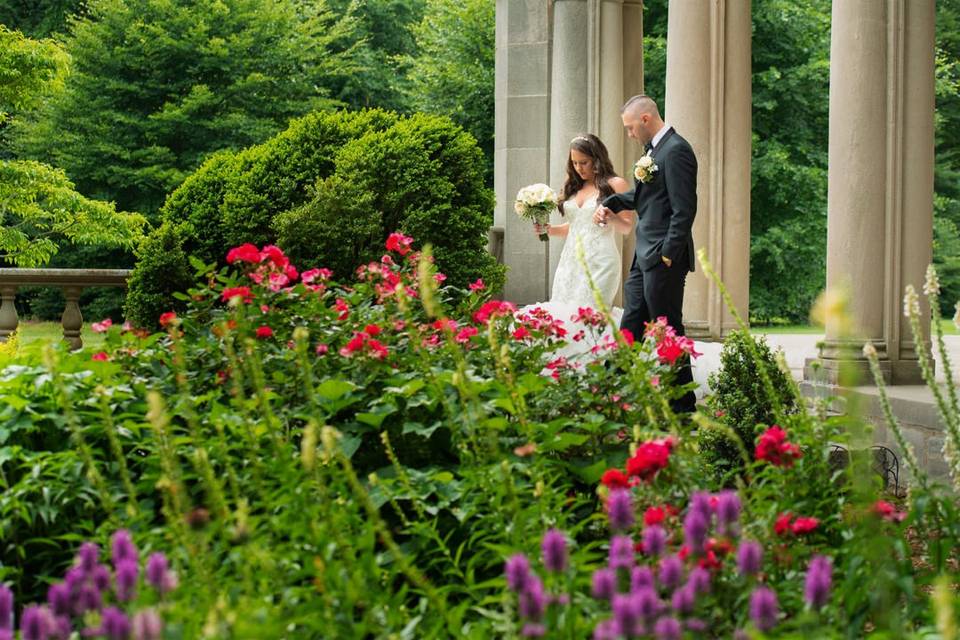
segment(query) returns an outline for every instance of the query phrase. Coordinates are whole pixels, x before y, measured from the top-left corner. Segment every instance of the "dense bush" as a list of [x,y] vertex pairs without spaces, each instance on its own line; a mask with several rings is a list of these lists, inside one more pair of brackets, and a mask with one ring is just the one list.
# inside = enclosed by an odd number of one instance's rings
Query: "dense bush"
[[[377,109],[357,112],[315,113],[293,122],[289,129],[267,142],[237,154],[224,153],[214,156],[169,197],[160,214],[168,226],[161,234],[180,243],[186,255],[194,255],[206,262],[222,262],[226,245],[278,243],[299,263],[324,265],[343,277],[368,260],[376,258],[388,231],[398,228],[434,244],[438,267],[460,288],[480,277],[494,288],[503,282],[503,270],[485,250],[487,228],[492,221],[493,196],[483,183],[483,157],[472,138],[445,118],[421,115],[404,118]],[[138,267],[128,297],[127,316],[149,327],[155,322],[157,305],[141,308],[142,290],[172,292],[182,283],[164,284],[164,273],[145,263]],[[180,269],[187,269],[184,257]]]
[[126,303],[126,317],[133,325],[147,327],[154,326],[161,313],[176,309],[182,309],[184,305],[174,297],[175,293],[185,291],[192,282],[191,272],[186,254],[183,250],[183,239],[174,226],[169,223],[164,223],[147,238],[143,242],[138,252],[139,262],[128,282],[128,293]]
[[[762,366],[771,383],[778,402],[786,413],[794,413],[797,408],[790,381],[779,367],[764,337],[757,338],[743,330],[735,330],[726,337],[721,353],[719,370],[710,376],[709,383],[712,393],[708,399],[708,404],[718,422],[730,429],[708,429],[701,433],[699,439],[703,459],[718,480],[732,481],[731,472],[741,472],[744,466],[742,451],[752,455],[754,442],[760,430],[776,423],[776,410],[770,400],[763,378],[758,371],[758,366]],[[758,359],[750,352],[755,349]]]

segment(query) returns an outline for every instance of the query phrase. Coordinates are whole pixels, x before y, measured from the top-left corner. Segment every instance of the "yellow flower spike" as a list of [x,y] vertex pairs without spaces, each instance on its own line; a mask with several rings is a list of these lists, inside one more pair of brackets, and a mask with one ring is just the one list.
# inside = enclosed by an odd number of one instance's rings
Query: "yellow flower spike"
[[816,324],[829,328],[835,328],[840,335],[849,335],[852,331],[852,321],[849,311],[849,303],[850,299],[849,292],[844,288],[834,288],[825,291],[818,297],[811,310],[810,318]]
[[941,575],[935,582],[932,598],[935,614],[936,626],[943,640],[955,640],[957,636],[957,625],[954,611],[953,592],[949,576]]
[[316,423],[311,420],[306,426],[304,430],[303,437],[301,441],[301,461],[305,469],[309,471],[314,468],[316,460],[317,432]]
[[327,453],[332,456],[337,452],[337,441],[340,437],[340,433],[335,428],[328,426],[324,426],[321,431],[321,441]]

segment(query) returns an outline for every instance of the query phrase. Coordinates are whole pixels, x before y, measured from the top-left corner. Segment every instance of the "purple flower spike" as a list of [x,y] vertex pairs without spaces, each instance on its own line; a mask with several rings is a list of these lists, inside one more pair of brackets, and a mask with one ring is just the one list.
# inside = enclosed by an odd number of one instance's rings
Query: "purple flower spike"
[[11,631],[13,628],[14,596],[12,591],[5,585],[0,584],[0,630],[7,631]]
[[632,539],[627,536],[616,536],[611,539],[609,557],[609,567],[615,570],[619,568],[623,568],[630,569],[634,563],[634,544]]
[[175,588],[177,583],[175,575],[169,570],[167,558],[161,553],[153,553],[148,559],[146,569],[146,578],[148,582],[152,586],[162,595],[170,591]]
[[716,514],[718,522],[718,532],[722,535],[735,535],[737,532],[741,509],[741,502],[737,492],[730,490],[725,490],[718,495]]
[[109,590],[111,583],[111,577],[109,569],[103,565],[97,565],[94,568],[90,576],[89,576],[96,587],[101,592]]
[[138,551],[132,539],[131,535],[128,530],[121,529],[114,533],[111,539],[111,556],[114,567],[118,567],[120,563],[126,560],[131,560],[135,562],[139,562]]
[[616,594],[613,598],[611,607],[613,615],[614,629],[619,635],[629,637],[635,635],[635,631],[636,627],[639,622],[639,613],[634,596],[625,594]]
[[654,627],[654,635],[657,640],[679,640],[682,638],[683,630],[680,623],[676,618],[669,617],[665,617],[658,620]]
[[832,583],[832,563],[826,556],[817,555],[812,558],[808,570],[805,580],[804,599],[814,609],[820,609],[828,602]]
[[101,632],[110,640],[128,640],[131,632],[131,625],[127,616],[121,611],[114,607],[108,607],[104,609],[101,618]]
[[610,493],[607,507],[610,526],[614,531],[624,531],[633,526],[635,518],[634,509],[631,495],[629,491],[624,489],[616,489]]
[[521,632],[521,637],[542,637],[546,636],[546,627],[541,624],[527,623],[523,628]]
[[750,599],[750,617],[756,627],[762,631],[767,631],[771,629],[776,625],[779,612],[779,603],[775,592],[771,589],[765,586],[760,586],[752,592]]
[[754,575],[760,571],[762,564],[763,551],[762,547],[758,542],[751,540],[743,540],[737,552],[737,564],[740,574],[744,576]]
[[92,611],[99,610],[102,606],[102,598],[101,593],[93,584],[87,583],[81,586],[77,599],[78,613],[83,613],[87,611]]
[[593,640],[618,640],[619,636],[616,631],[613,620],[604,620],[597,624],[594,630],[593,636]]
[[647,588],[653,588],[655,585],[655,577],[651,569],[645,566],[637,566],[639,567],[634,567],[631,573],[631,591],[638,591]]
[[524,587],[530,575],[530,565],[528,560],[524,554],[515,554],[506,561],[505,568],[505,572],[508,588],[515,592],[520,592]]
[[98,563],[100,551],[99,546],[91,542],[86,542],[81,545],[78,554],[79,566],[88,574],[92,573]]
[[138,612],[134,617],[132,623],[132,634],[133,640],[160,640],[163,628],[162,622],[158,614],[153,609],[148,609]]
[[696,510],[691,510],[687,515],[684,521],[684,538],[685,542],[694,552],[699,554],[704,552],[709,525],[709,519],[704,517],[700,511]]
[[116,592],[118,600],[122,602],[126,602],[133,599],[135,595],[139,572],[139,568],[136,560],[131,559],[121,560],[116,569]]
[[696,594],[694,590],[688,583],[675,591],[672,596],[671,601],[671,605],[674,611],[678,613],[690,613],[693,609],[695,605]]
[[69,615],[55,615],[52,620],[52,633],[51,638],[54,640],[68,640],[73,635],[73,626]]
[[86,576],[83,570],[79,567],[70,568],[65,575],[64,583],[70,591],[70,592],[74,594],[78,592],[81,586],[86,580]]
[[602,600],[610,600],[616,592],[617,584],[617,578],[616,573],[613,569],[605,568],[601,568],[593,573],[592,578],[592,594],[594,598]]
[[711,575],[709,571],[701,567],[696,567],[691,570],[688,580],[688,583],[697,595],[709,593],[711,581]]
[[559,530],[554,528],[547,531],[543,537],[542,546],[544,565],[548,571],[557,572],[564,572],[567,562],[567,545],[565,535]]
[[64,583],[58,583],[50,586],[48,590],[47,599],[50,608],[55,615],[70,615],[72,608],[72,600],[69,587]]
[[714,510],[713,502],[709,493],[701,491],[694,493],[691,497],[689,511],[699,513],[709,526]]
[[696,633],[702,634],[706,633],[708,627],[707,622],[703,620],[698,618],[690,618],[685,621],[685,625],[687,629]]
[[644,589],[633,594],[634,605],[639,616],[646,620],[650,621],[658,615],[663,607],[663,603],[659,599],[655,590],[651,589]]
[[522,618],[535,622],[540,620],[546,608],[546,595],[541,580],[535,575],[531,574],[519,596],[519,600],[518,609]]
[[14,640],[13,632],[12,630],[0,629],[0,640]]
[[48,640],[52,630],[52,620],[48,611],[36,605],[31,605],[23,611],[21,623],[21,636],[23,640]]
[[683,563],[677,556],[667,556],[660,562],[659,569],[659,580],[666,588],[672,588],[679,584],[682,578],[683,570]]
[[659,556],[666,547],[667,535],[663,528],[658,525],[653,525],[645,528],[643,532],[642,548],[645,554],[652,556]]

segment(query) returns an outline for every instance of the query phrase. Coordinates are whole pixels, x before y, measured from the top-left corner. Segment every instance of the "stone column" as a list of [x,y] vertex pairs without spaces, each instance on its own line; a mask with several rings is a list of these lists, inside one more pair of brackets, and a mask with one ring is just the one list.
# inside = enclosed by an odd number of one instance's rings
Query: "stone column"
[[6,342],[9,337],[15,332],[18,326],[18,315],[15,306],[15,295],[17,291],[17,286],[4,286],[0,288],[0,342]]
[[[629,97],[644,93],[643,12],[643,0],[624,0],[622,11],[623,60],[622,65],[622,94],[624,101]],[[633,183],[632,168],[644,151],[636,142],[630,140],[623,129],[618,110],[615,123],[621,127],[620,138],[623,152],[619,160],[614,160],[618,171],[628,182]],[[635,236],[631,234],[623,237],[622,248],[622,276],[625,283],[630,270],[635,247]]]
[[531,183],[549,182],[550,80],[550,5],[543,0],[496,0],[496,73],[495,180],[496,208],[494,217],[495,225],[504,228],[503,260],[510,269],[504,291],[504,298],[520,304],[546,299],[548,282],[547,243],[540,242],[528,223],[520,220],[513,211],[513,203],[518,189]]
[[832,4],[827,261],[827,288],[846,288],[851,294],[851,314],[859,337],[847,344],[838,325],[828,324],[822,354],[828,379],[835,380],[841,359],[852,357],[866,373],[867,367],[859,349],[869,339],[877,349],[884,375],[890,383],[916,383],[920,381],[915,351],[901,312],[903,289],[909,283],[919,290],[932,252],[934,70],[934,0],[845,0]]
[[[565,181],[570,140],[579,133],[591,132],[589,119],[591,96],[589,84],[593,75],[592,71],[596,58],[596,38],[591,36],[593,12],[590,7],[596,0],[553,0],[552,62],[550,114],[550,184],[558,193]],[[548,287],[552,287],[552,275],[556,269],[565,239],[551,237],[549,244],[549,268]],[[564,222],[558,212],[551,217],[554,224]]]
[[[706,249],[707,256],[730,292],[738,311],[745,316],[748,312],[749,282],[751,118],[751,0],[670,0],[667,37],[666,120],[692,145],[698,160],[698,210],[693,230],[695,245]],[[684,306],[684,322],[688,335],[701,339],[718,339],[735,325],[718,289],[699,268],[687,278]]]

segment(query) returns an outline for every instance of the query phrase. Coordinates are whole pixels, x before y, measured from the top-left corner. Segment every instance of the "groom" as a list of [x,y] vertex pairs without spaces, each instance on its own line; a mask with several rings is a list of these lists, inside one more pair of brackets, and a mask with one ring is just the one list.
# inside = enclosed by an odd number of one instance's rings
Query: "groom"
[[[650,160],[640,160],[635,170],[635,186],[632,190],[610,196],[603,201],[601,215],[605,218],[625,210],[636,210],[638,218],[636,229],[636,248],[631,270],[624,286],[625,310],[620,324],[638,337],[643,335],[646,323],[664,315],[678,335],[685,335],[682,320],[683,294],[687,273],[694,270],[695,259],[692,229],[697,207],[697,162],[690,144],[662,119],[656,104],[649,96],[639,95],[629,99],[621,109],[622,120],[629,137],[644,145]],[[691,391],[672,403],[675,411],[682,412],[695,411],[695,394]],[[688,358],[678,371],[677,384],[683,385],[692,381],[692,373]]]

